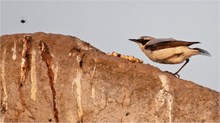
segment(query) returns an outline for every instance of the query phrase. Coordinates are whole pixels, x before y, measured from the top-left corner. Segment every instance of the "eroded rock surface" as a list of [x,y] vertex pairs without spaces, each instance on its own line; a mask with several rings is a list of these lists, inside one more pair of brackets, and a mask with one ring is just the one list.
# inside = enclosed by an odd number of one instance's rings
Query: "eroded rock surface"
[[75,37],[55,34],[40,33],[5,35],[1,36],[0,77],[0,122],[93,122],[176,122],[180,121],[185,122],[215,122],[220,121],[219,112],[219,92],[203,87],[192,82],[179,79],[148,64],[135,63],[113,56],[109,56],[87,43]]

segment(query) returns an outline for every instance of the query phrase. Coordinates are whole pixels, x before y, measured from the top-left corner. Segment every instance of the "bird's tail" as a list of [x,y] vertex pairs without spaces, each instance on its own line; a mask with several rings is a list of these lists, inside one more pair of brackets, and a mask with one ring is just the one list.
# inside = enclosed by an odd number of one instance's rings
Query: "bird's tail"
[[211,55],[208,51],[198,48],[192,48],[195,50],[200,51],[198,52],[202,55],[211,56]]

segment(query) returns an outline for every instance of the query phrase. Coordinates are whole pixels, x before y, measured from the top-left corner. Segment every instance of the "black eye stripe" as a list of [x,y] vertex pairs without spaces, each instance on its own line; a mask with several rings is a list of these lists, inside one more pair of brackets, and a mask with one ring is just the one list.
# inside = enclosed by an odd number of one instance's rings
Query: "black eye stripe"
[[139,42],[143,45],[145,45],[149,40],[140,39],[138,42]]

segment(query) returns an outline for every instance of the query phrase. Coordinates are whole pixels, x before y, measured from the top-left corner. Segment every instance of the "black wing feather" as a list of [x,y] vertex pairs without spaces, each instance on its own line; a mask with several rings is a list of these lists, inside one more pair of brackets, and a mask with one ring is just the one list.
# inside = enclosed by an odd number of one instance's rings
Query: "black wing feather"
[[201,42],[193,42],[179,41],[162,41],[164,42],[159,42],[151,45],[147,45],[146,44],[145,49],[150,49],[151,51],[158,50],[166,48],[169,48],[181,46],[190,46],[190,45],[199,43]]

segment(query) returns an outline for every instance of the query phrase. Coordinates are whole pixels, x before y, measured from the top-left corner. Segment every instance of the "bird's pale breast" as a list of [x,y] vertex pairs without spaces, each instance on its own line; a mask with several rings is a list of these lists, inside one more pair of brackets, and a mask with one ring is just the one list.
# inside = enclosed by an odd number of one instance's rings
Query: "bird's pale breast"
[[198,53],[198,51],[188,48],[190,47],[184,46],[178,46],[180,47],[167,48],[153,51],[147,50],[143,51],[149,58],[150,59],[153,61],[160,63],[169,64],[176,64],[181,63],[193,55],[199,54]]

